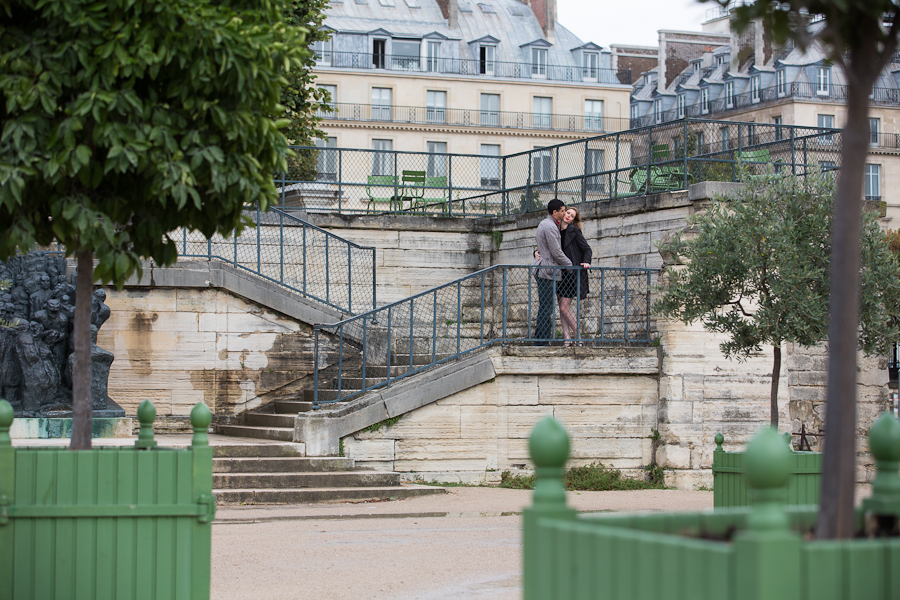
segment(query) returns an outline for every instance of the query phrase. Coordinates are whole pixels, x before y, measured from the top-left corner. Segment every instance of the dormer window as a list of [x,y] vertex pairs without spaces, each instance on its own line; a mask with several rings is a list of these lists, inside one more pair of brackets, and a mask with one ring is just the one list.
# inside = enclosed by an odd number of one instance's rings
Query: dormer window
[[394,70],[419,70],[420,62],[420,40],[402,39],[394,39],[392,42],[392,66]]
[[394,0],[379,0],[379,4],[382,6],[390,7],[394,7],[395,5]]
[[776,92],[777,96],[782,97],[786,95],[786,73],[784,69],[780,69],[776,71]]
[[698,73],[700,70],[700,66],[701,68],[700,62],[694,62],[692,66],[693,66],[693,73]]
[[478,6],[482,13],[487,14],[496,14],[496,11],[492,5],[483,3],[478,3]]
[[831,71],[830,67],[817,67],[816,90],[816,95],[829,95],[830,91],[830,78]]
[[658,99],[654,101],[654,123],[662,123],[662,99]]
[[479,70],[480,74],[494,75],[496,47],[492,45],[481,45],[479,49]]
[[761,98],[760,77],[758,76],[753,76],[750,81],[751,85],[751,102],[756,103],[760,102]]
[[[418,0],[405,0],[408,7],[411,8],[420,8],[421,6]],[[335,1],[333,0],[329,0],[333,3]]]
[[548,53],[546,49],[542,48],[532,48],[532,78],[546,78],[547,74],[547,57]]
[[727,55],[719,55],[717,56],[716,57],[716,65],[722,65],[726,63],[727,61]]
[[701,114],[709,114],[709,92],[708,88],[702,88],[700,92]]
[[729,81],[725,83],[725,104],[726,108],[734,108],[734,81]]
[[677,97],[677,115],[679,119],[685,117],[686,113],[686,94],[679,94]]
[[[632,104],[630,108],[630,117],[633,122],[637,120],[639,117],[639,106],[636,104]],[[634,125],[632,122],[632,126]]]
[[583,80],[588,81],[598,81],[599,69],[599,55],[595,52],[584,52],[582,61],[583,65]]
[[314,42],[315,61],[318,66],[330,66],[332,63],[332,41],[330,37],[328,40],[318,41]]

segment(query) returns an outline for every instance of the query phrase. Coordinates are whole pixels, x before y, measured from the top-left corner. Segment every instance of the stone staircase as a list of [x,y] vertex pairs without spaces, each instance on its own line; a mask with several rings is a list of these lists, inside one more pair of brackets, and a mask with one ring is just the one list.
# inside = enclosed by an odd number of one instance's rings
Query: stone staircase
[[268,411],[249,411],[244,413],[244,425],[224,424],[216,426],[216,432],[225,435],[240,437],[274,440],[288,442],[293,441],[294,419],[298,413],[312,410],[312,402],[288,399],[276,401],[267,406]]
[[357,469],[352,459],[336,457],[304,457],[294,446],[287,444],[249,444],[245,445],[222,445],[213,447],[213,489],[219,504],[293,504],[326,502],[394,499],[446,492],[442,487],[411,485],[401,486],[399,473]]

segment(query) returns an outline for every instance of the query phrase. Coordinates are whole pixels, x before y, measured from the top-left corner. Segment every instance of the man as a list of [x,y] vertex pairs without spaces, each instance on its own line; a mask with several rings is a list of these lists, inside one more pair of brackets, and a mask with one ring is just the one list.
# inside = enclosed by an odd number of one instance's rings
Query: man
[[[548,217],[541,222],[538,227],[536,237],[541,266],[572,266],[571,262],[564,254],[561,247],[561,237],[559,225],[565,213],[565,206],[563,202],[557,199],[552,199],[547,205]],[[534,337],[539,340],[547,340],[551,338],[553,324],[554,292],[555,285],[561,278],[561,269],[538,269],[536,277],[538,292],[539,304]],[[539,341],[534,344],[539,347],[548,345],[548,341]]]

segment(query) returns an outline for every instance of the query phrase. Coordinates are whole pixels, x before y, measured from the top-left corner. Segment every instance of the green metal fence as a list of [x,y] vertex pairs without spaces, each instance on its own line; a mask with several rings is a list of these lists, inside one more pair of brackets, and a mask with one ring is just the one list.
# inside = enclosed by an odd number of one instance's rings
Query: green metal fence
[[64,448],[12,448],[8,432],[14,416],[10,404],[0,400],[0,598],[15,600],[70,598],[77,600],[114,599],[209,600],[210,590],[211,523],[216,512],[212,488],[212,453],[205,434],[212,418],[206,405],[198,404],[190,415],[195,434],[190,449],[183,450],[156,448],[150,428],[156,410],[146,401],[137,412],[143,429],[136,447],[70,451]]
[[803,176],[812,169],[836,170],[840,167],[841,130],[743,122],[684,119],[677,121],[612,133],[505,156],[496,156],[380,150],[301,147],[289,170],[276,175],[280,208],[348,214],[407,213],[441,216],[501,216],[539,210],[554,196],[568,205],[683,189],[702,181],[738,181],[742,176],[740,164],[748,166],[750,176],[768,168]]

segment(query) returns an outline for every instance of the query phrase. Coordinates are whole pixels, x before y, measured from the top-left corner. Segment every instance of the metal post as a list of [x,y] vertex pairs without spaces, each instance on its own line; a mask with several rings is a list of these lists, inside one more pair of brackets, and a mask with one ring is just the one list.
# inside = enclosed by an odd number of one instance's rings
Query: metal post
[[[501,212],[504,216],[510,213],[509,200],[509,192],[506,183],[506,166],[507,158],[504,156],[501,160],[502,167],[501,168],[501,182],[503,193]],[[485,211],[486,209],[486,200],[485,202]]]
[[688,133],[687,126],[687,119],[683,119],[683,141],[682,145],[683,153],[683,187],[687,189],[688,183],[688,153],[687,146],[688,148],[687,137]]
[[646,333],[646,338],[649,342],[650,338],[650,310],[651,294],[650,290],[651,282],[651,275],[648,269],[646,272],[646,304],[645,302],[646,310],[646,325],[645,329]]
[[392,320],[391,315],[392,309],[389,305],[387,309],[387,358],[386,373],[387,387],[390,387],[391,383],[391,371],[392,349]]
[[485,274],[483,271],[481,278],[481,311],[480,334],[480,345],[484,345],[484,333],[485,311]]
[[736,166],[737,158],[741,156],[742,140],[742,128],[740,124],[738,124],[738,151],[737,155],[732,155],[732,175],[731,180],[734,181],[736,180]]
[[260,212],[259,203],[256,206],[257,213],[256,222],[256,229],[257,237],[256,235],[257,249],[257,274],[261,274],[261,231]]
[[615,190],[613,195],[613,199],[616,199],[618,194],[618,187],[619,165],[619,154],[620,134],[616,132],[615,153],[615,183],[616,181]]
[[280,241],[279,245],[280,249],[280,281],[283,286],[284,282],[284,215],[280,213],[279,218],[280,232]]
[[505,266],[501,267],[503,275],[502,279],[502,343],[507,343],[507,270]]
[[808,150],[807,145],[808,137],[803,137],[803,174],[805,179],[808,174],[809,168],[808,156],[807,152]]
[[436,345],[437,337],[436,333],[437,323],[437,293],[436,290],[433,294],[433,328],[432,351],[432,364],[436,363]]
[[286,178],[286,173],[283,169],[281,179],[281,204],[283,209],[286,204],[286,182],[285,184]]
[[528,326],[528,335],[527,339],[534,339],[532,328],[532,309],[533,299],[532,290],[533,286],[532,281],[537,273],[537,269],[533,267],[529,267],[528,272],[528,306],[527,310]]
[[581,298],[580,293],[581,283],[580,272],[581,274],[580,267],[578,269],[574,269],[574,273],[577,281],[576,284],[576,320],[575,343],[579,343],[581,339],[580,329],[581,315]]
[[307,225],[304,223],[302,226],[302,235],[303,241],[302,248],[303,258],[302,263],[303,267],[302,271],[303,287],[303,292],[305,296],[307,293],[307,251],[306,253],[307,246],[306,237]]
[[558,197],[558,191],[559,177],[558,173],[559,159],[559,146],[557,146],[555,150],[554,171],[554,197]]
[[342,181],[343,177],[342,166],[342,150],[338,149],[338,176],[337,174],[338,182],[338,213],[341,213],[342,201]]
[[651,166],[653,159],[652,130],[654,127],[650,126],[647,131],[647,136],[648,152],[646,172],[645,191],[645,195],[650,193],[651,185]]
[[319,375],[319,328],[317,325],[314,329],[315,338],[314,341],[314,398],[313,407],[318,408]]
[[[398,189],[398,183],[399,175],[397,167],[397,162],[398,154],[395,152],[393,152],[393,174],[394,196],[394,200],[389,206],[393,209],[398,202],[399,198]],[[402,201],[400,201],[402,207]]]
[[376,252],[374,246],[372,249],[372,299],[373,303],[372,307],[374,311],[377,308],[376,293]]
[[600,298],[601,302],[600,311],[600,319],[599,323],[600,331],[599,330],[601,340],[605,340],[605,333],[604,329],[605,319],[605,295],[606,291],[605,286],[605,275],[606,269],[601,268],[601,289]]
[[452,202],[453,204],[452,183],[452,155],[446,155],[447,159],[448,167],[448,173],[447,177],[448,185],[448,195],[447,204],[448,216],[452,217],[453,215]]
[[790,134],[791,154],[792,174],[796,176],[796,170],[795,147],[795,128],[792,126],[790,126]]
[[457,303],[457,345],[456,354],[458,355],[461,350],[461,294],[462,296],[461,287],[461,279],[457,284],[457,290],[458,294]]
[[412,298],[411,298],[409,303],[410,307],[409,332],[409,367],[410,373],[413,369],[413,348],[414,320],[414,302]]
[[624,341],[628,342],[628,312],[629,306],[628,302],[629,290],[629,278],[628,280],[629,270],[625,268],[625,283],[624,290],[625,288],[624,309]]
[[366,382],[367,349],[367,318],[362,319],[363,324],[362,347],[361,385],[361,391],[365,391],[367,389]]
[[347,284],[348,290],[347,308],[350,313],[353,314],[352,303],[352,247],[348,242],[347,246],[348,272],[348,280]]
[[342,396],[342,376],[343,342],[343,323],[340,327],[339,344],[338,371],[338,384],[337,391],[338,399]]
[[581,191],[582,203],[586,202],[587,170],[588,172],[588,160],[587,156],[588,148],[588,143],[586,140],[584,143],[583,156],[584,154],[583,167],[582,178]]
[[233,263],[236,267],[238,263],[238,256],[237,239],[238,235],[236,230],[233,230]]
[[326,303],[330,303],[330,267],[329,244],[329,236],[327,233],[325,236],[325,283]]

